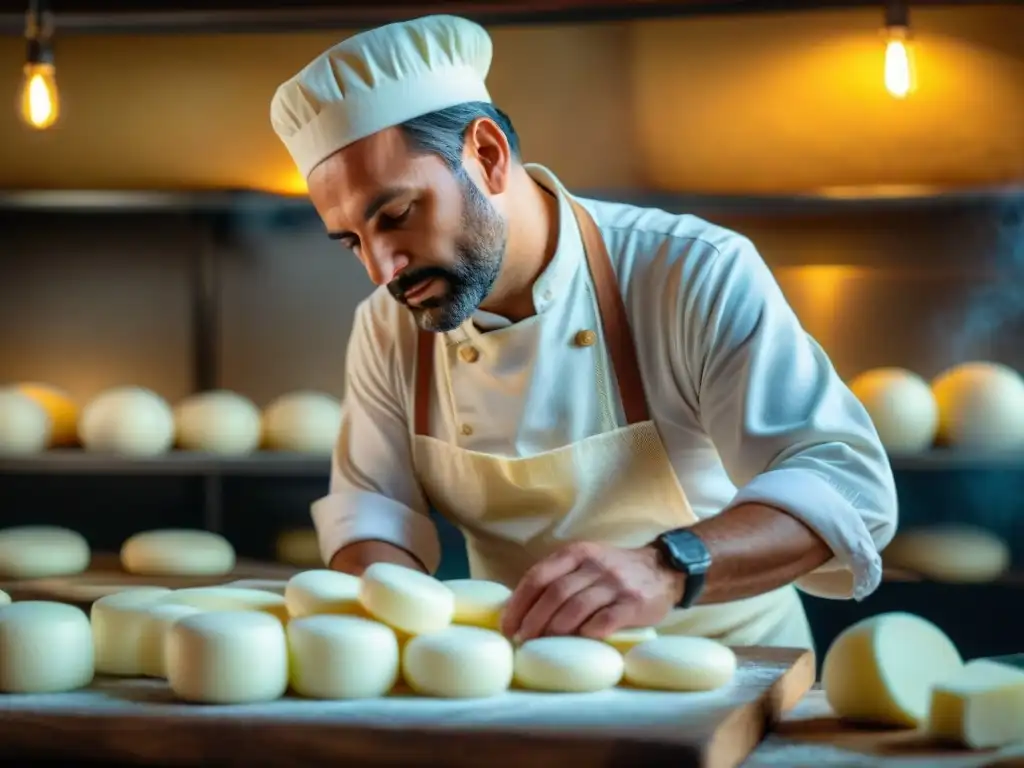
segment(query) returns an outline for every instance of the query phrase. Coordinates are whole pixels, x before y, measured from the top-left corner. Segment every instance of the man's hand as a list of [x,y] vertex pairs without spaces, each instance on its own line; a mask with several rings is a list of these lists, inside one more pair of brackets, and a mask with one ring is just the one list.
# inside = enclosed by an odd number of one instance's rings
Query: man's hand
[[661,565],[659,553],[651,546],[634,549],[623,549],[595,543],[578,542],[570,544],[534,565],[523,577],[506,605],[502,621],[502,631],[508,637],[523,641],[541,636],[560,635],[578,635],[599,639],[623,628],[649,626],[660,623],[681,598],[685,576]]

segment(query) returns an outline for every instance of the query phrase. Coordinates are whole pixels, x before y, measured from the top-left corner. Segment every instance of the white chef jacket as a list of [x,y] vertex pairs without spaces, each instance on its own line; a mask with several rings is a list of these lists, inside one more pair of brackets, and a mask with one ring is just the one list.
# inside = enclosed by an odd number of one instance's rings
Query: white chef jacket
[[[618,278],[636,347],[651,414],[694,513],[701,520],[741,503],[756,502],[785,510],[814,529],[831,548],[835,558],[797,586],[824,597],[863,599],[881,580],[880,550],[893,538],[897,521],[897,501],[891,468],[869,416],[837,374],[822,348],[805,332],[754,245],[743,236],[693,216],[594,200],[580,200],[600,229]],[[532,288],[537,315],[515,323],[482,311],[445,337],[448,347],[472,345],[480,354],[474,362],[450,353],[448,370],[435,373],[443,383],[430,417],[432,436],[467,450],[523,458],[607,431],[594,370],[567,352],[567,341],[579,330],[600,328],[580,233],[562,186],[546,167],[527,165],[531,177],[560,197],[557,252]],[[325,562],[347,543],[375,539],[393,543],[416,555],[432,572],[440,564],[440,542],[414,471],[410,450],[417,330],[412,314],[381,287],[358,306],[348,348],[342,423],[332,462],[329,494],[313,504],[312,513]],[[619,426],[626,425],[614,381],[610,384]],[[603,371],[613,371],[605,350],[596,344],[594,353],[605,355]]]

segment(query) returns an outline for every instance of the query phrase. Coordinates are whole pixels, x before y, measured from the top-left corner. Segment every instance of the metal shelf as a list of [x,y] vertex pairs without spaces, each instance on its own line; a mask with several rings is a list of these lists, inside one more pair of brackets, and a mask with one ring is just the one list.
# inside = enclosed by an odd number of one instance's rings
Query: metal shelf
[[212,478],[230,476],[261,476],[322,478],[326,481],[330,471],[330,457],[280,452],[261,452],[242,457],[224,457],[200,452],[174,451],[158,456],[137,458],[87,452],[83,450],[65,449],[49,451],[30,457],[0,457],[0,474],[58,475],[63,474],[191,476]]

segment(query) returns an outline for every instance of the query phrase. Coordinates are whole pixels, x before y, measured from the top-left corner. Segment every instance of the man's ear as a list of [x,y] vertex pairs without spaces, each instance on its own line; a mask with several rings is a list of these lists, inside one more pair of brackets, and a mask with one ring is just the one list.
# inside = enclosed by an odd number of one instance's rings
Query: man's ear
[[480,186],[492,195],[499,195],[506,191],[509,181],[513,157],[511,148],[507,138],[496,122],[486,117],[480,117],[473,121],[466,131],[463,154],[463,160],[467,167],[474,167],[478,170]]

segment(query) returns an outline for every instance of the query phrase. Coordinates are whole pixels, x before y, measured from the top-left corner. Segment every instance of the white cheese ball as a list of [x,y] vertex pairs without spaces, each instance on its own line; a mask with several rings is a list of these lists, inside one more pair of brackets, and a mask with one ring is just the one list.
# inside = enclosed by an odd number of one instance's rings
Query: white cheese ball
[[506,585],[497,582],[478,579],[456,579],[441,582],[454,593],[455,605],[453,623],[499,630],[502,612],[512,592]]
[[225,587],[258,590],[269,592],[282,596],[284,596],[287,584],[287,580],[247,579],[242,579],[221,585]]
[[925,528],[907,530],[899,533],[882,553],[885,565],[909,570],[933,580],[954,583],[982,583],[997,579],[1009,569],[1011,560],[1010,548],[1007,542],[985,529],[962,525],[938,525]]
[[359,578],[350,574],[326,570],[312,570],[297,574],[288,581],[284,594],[290,617],[296,618],[318,614],[346,614],[363,615],[364,610],[358,599],[361,583]]
[[281,595],[265,590],[236,588],[224,586],[198,587],[173,590],[159,601],[165,604],[188,605],[204,611],[251,611],[263,613],[272,616],[282,624],[286,624],[289,619],[285,598]]
[[512,682],[514,669],[514,652],[511,643],[498,632],[473,626],[450,626],[435,633],[413,637],[405,645],[402,656],[402,672],[406,682],[417,694],[446,698],[482,698],[494,696],[507,691]]
[[206,452],[226,456],[240,456],[249,454],[259,447],[262,427],[260,411],[252,401],[238,393],[222,390],[215,390],[192,395],[179,402],[174,409],[174,415],[178,447],[185,450]]
[[929,384],[920,376],[908,370],[893,367],[875,369],[864,372],[850,382],[849,387],[868,412],[885,449],[892,453],[915,453],[927,450],[933,446],[938,429],[939,417],[938,407]]
[[394,631],[381,623],[353,616],[317,615],[292,620],[286,629],[291,655],[291,686],[299,695],[320,699],[358,699],[385,696],[399,680],[400,660],[399,645]]
[[622,653],[625,653],[634,647],[658,637],[657,630],[653,627],[640,627],[636,628],[628,628],[620,630],[604,638],[603,641],[613,646]]
[[78,426],[80,439],[84,447],[90,451],[141,457],[160,455],[172,448],[175,435],[174,419],[172,409],[165,399],[150,390],[137,387],[119,387],[104,391],[91,400],[81,412]]
[[143,657],[142,636],[144,624],[144,607],[157,604],[158,599],[171,593],[170,589],[157,587],[143,587],[130,589],[102,597],[92,604],[90,614],[96,671],[102,674],[125,676],[138,676],[143,674]]
[[204,576],[225,575],[235,568],[236,558],[235,550],[228,540],[219,534],[202,530],[180,529],[161,529],[137,533],[123,543],[120,553],[120,557],[123,568],[130,573],[145,575]]
[[76,607],[62,603],[39,601],[23,601],[0,607],[0,693],[52,693],[72,691],[88,685],[94,677],[94,657],[90,623],[84,612]]
[[267,614],[249,611],[199,612],[180,618],[171,625],[166,635],[165,658],[168,683],[176,696],[187,702],[219,704],[238,704],[273,701],[283,696],[288,686],[289,661],[285,629],[281,622]]
[[440,581],[425,573],[401,566],[387,563],[375,563],[365,570],[361,579],[359,600],[363,607],[370,615],[394,628],[411,635],[424,634],[441,630],[450,625],[454,614],[455,600],[453,592]]
[[515,652],[515,680],[523,688],[541,691],[562,692],[595,692],[616,686],[624,674],[624,659],[620,652],[606,642],[580,637],[541,637],[523,643]]
[[18,384],[17,390],[34,400],[48,413],[52,427],[49,442],[49,447],[65,447],[75,445],[78,441],[77,429],[79,414],[79,406],[66,391],[48,384],[32,382]]
[[341,426],[341,404],[339,400],[324,393],[301,391],[287,394],[275,399],[265,408],[262,417],[264,446],[270,450],[289,451],[329,456],[332,452]]
[[687,636],[663,636],[637,645],[626,653],[624,675],[626,682],[640,688],[681,691],[710,691],[724,686],[732,680],[737,670],[737,658],[732,649],[712,639]]
[[18,526],[0,530],[0,575],[15,579],[32,579],[79,574],[88,569],[91,559],[91,550],[84,536],[75,531],[58,526],[36,525],[32,526]]
[[166,636],[171,626],[181,618],[198,613],[200,609],[186,605],[160,603],[139,609],[140,617],[139,641],[140,675],[157,678],[166,679],[166,659],[165,654]]
[[31,397],[13,388],[0,389],[0,456],[26,456],[40,453],[46,449],[50,443],[53,428],[51,418],[44,407]]
[[953,367],[936,377],[931,385],[939,410],[939,442],[952,447],[985,450],[1010,450],[1024,448],[1024,378],[1014,370],[1004,365],[985,362],[973,362]]
[[821,680],[829,704],[838,717],[861,723],[916,728],[925,724],[933,684],[962,668],[963,661],[955,645],[936,625],[918,616],[901,612],[892,612],[864,619],[847,628],[835,639],[825,655]]

